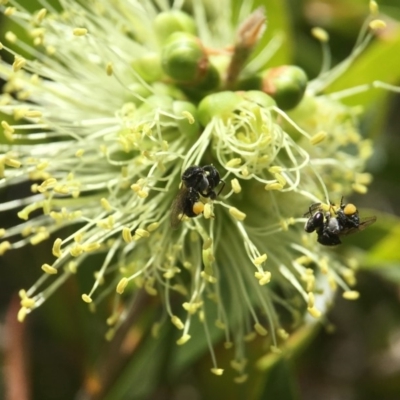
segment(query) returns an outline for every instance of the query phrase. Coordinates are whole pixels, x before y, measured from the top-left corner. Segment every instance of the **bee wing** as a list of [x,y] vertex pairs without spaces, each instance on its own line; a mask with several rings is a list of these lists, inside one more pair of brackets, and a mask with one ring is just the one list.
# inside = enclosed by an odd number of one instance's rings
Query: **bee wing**
[[184,213],[183,214],[184,208],[185,200],[188,194],[188,190],[185,185],[182,185],[172,203],[170,210],[170,225],[172,229],[177,229],[183,217]]
[[369,226],[376,222],[376,216],[370,216],[372,217],[367,217],[361,220],[361,221],[358,227],[356,228],[350,228],[340,231],[339,236],[343,236],[351,234],[362,231],[368,227]]

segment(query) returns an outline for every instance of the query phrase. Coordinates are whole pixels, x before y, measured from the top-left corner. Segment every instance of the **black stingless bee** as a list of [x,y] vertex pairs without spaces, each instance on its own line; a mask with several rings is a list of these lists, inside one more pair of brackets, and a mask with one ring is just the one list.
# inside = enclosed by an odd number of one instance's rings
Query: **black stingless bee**
[[310,233],[316,231],[317,235],[317,241],[322,244],[328,246],[333,246],[341,244],[340,236],[343,236],[361,231],[363,230],[376,221],[376,216],[360,219],[358,211],[355,205],[350,203],[343,203],[343,196],[339,208],[331,204],[329,211],[324,212],[320,202],[311,205],[308,212],[303,216],[309,217],[304,227],[305,231]]
[[[182,185],[176,197],[173,202],[171,207],[170,224],[173,229],[177,228],[184,214],[185,215],[191,218],[195,217],[202,213],[204,208],[204,204],[201,200],[201,197],[209,198],[214,201],[224,188],[225,184],[220,178],[218,170],[212,165],[207,165],[205,166],[191,166],[186,169],[182,175]],[[215,192],[215,188],[221,183],[222,183],[221,187],[217,193]]]

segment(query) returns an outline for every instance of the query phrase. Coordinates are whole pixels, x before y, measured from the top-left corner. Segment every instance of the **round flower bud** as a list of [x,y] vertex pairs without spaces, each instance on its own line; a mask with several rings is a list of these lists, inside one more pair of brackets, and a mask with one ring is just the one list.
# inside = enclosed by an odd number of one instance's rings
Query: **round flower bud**
[[229,91],[224,91],[217,93],[211,94],[205,97],[200,103],[198,107],[198,115],[200,123],[205,126],[209,123],[214,116],[218,116],[224,120],[226,120],[231,117],[236,108],[244,101],[239,94]]
[[201,43],[197,37],[187,33],[177,32],[169,36],[162,50],[162,67],[165,73],[177,81],[182,82],[190,82],[198,80],[203,75],[207,68],[208,64],[208,60]]
[[281,109],[286,110],[294,108],[301,100],[305,92],[308,80],[307,76],[301,68],[289,65],[268,69],[262,74],[263,78],[262,83],[262,90],[274,98]]
[[184,12],[179,10],[172,10],[158,14],[154,20],[154,28],[157,35],[159,39],[162,43],[166,41],[170,35],[176,32],[185,32],[190,33],[194,35],[196,34],[196,26],[193,18]]
[[259,90],[248,90],[250,91],[236,92],[244,99],[250,102],[255,103],[260,106],[264,108],[268,108],[271,107],[276,106],[276,102],[272,97],[265,93]]
[[138,107],[137,111],[137,115],[145,115],[145,114],[153,112],[155,109],[159,108],[163,110],[172,110],[172,108],[173,98],[167,95],[152,95],[147,98],[145,102],[144,102]]
[[163,73],[161,67],[161,63],[159,55],[155,53],[149,53],[135,60],[131,64],[136,73],[137,73],[147,82],[154,82],[158,80],[162,77]]
[[214,89],[219,86],[220,82],[220,76],[218,71],[214,65],[210,63],[209,62],[204,74],[203,78],[202,76],[200,80],[201,81],[196,82],[195,86],[199,86],[198,87],[201,91],[206,92],[211,90]]

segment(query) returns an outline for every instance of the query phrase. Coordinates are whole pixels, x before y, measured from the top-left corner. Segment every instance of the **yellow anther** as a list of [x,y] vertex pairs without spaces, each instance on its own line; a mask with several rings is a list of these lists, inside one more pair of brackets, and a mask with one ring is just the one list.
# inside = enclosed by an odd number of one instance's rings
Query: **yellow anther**
[[204,279],[209,283],[216,283],[217,281],[217,279],[213,276],[208,274],[204,271],[203,270],[200,274],[200,276]]
[[250,332],[244,336],[244,341],[246,342],[250,342],[254,340],[257,336],[256,332],[252,331]]
[[240,193],[242,189],[240,184],[238,180],[238,179],[235,178],[231,180],[231,184],[233,192],[236,193]]
[[267,170],[272,174],[274,174],[282,172],[283,168],[281,166],[275,165],[276,166],[272,166]]
[[238,384],[240,384],[245,383],[248,379],[248,374],[243,374],[241,375],[240,375],[234,378],[234,382]]
[[30,238],[30,242],[32,245],[36,245],[48,239],[50,235],[49,232],[45,231],[41,231],[43,232],[39,232]]
[[116,288],[116,291],[118,294],[122,294],[124,291],[129,281],[128,280],[126,277],[123,277],[119,282]]
[[52,250],[52,253],[55,257],[60,258],[62,255],[61,248],[62,240],[61,238],[57,238],[54,242]]
[[115,323],[118,321],[119,316],[118,313],[114,313],[109,317],[108,317],[106,321],[107,325],[111,326],[116,324]]
[[188,111],[182,111],[181,115],[182,114],[188,121],[190,125],[191,123],[191,125],[195,123],[195,119],[192,114]]
[[348,290],[350,291],[344,291],[342,295],[344,299],[350,300],[354,300],[358,299],[360,295],[358,291],[352,291]]
[[198,302],[191,302],[193,303],[185,302],[182,305],[182,307],[190,314],[195,314],[198,310],[203,304],[202,300]]
[[13,67],[13,71],[16,72],[20,70],[26,65],[27,61],[26,59],[20,56],[15,56],[15,58],[12,67]]
[[0,238],[4,236],[6,232],[7,231],[3,228],[0,228]]
[[46,273],[50,275],[53,275],[58,273],[58,271],[57,269],[53,267],[48,264],[43,264],[41,267],[42,270]]
[[101,198],[100,202],[102,207],[107,211],[111,211],[112,209],[112,208],[109,202],[106,198],[102,197],[104,198]]
[[7,121],[3,120],[1,121],[1,125],[3,128],[4,129],[11,132],[12,133],[14,133],[15,129],[10,125],[9,125]]
[[115,328],[111,328],[108,330],[107,331],[105,335],[105,340],[110,341],[114,338],[115,334]]
[[314,317],[314,318],[318,318],[320,317],[322,313],[315,307],[310,307],[312,308],[307,308],[308,311],[310,315]]
[[311,292],[309,292],[308,295],[308,308],[313,308],[315,304],[315,297],[313,293]]
[[123,239],[126,243],[130,243],[134,240],[133,239],[130,228],[126,227],[125,226],[122,230],[122,235]]
[[6,16],[10,16],[14,14],[16,12],[16,8],[14,7],[7,7],[4,11],[4,15]]
[[373,30],[378,30],[386,28],[386,24],[383,20],[377,19],[375,20],[374,20],[369,23],[369,27]]
[[42,116],[42,112],[37,110],[30,110],[26,112],[25,115],[26,118],[41,118]]
[[325,140],[327,136],[328,136],[326,132],[322,131],[319,132],[313,135],[310,139],[311,144],[315,146],[316,145],[320,143]]
[[229,342],[231,341],[227,342],[224,342],[224,345],[225,349],[229,349],[233,347],[233,342]]
[[378,15],[379,13],[379,7],[377,3],[375,2],[377,1],[371,0],[369,4],[369,7],[371,15]]
[[277,334],[281,339],[286,340],[289,338],[289,333],[287,332],[282,328],[278,329],[277,330]]
[[113,74],[113,64],[110,62],[109,61],[106,65],[106,73],[109,77],[110,76]]
[[209,237],[207,238],[206,238],[203,244],[203,250],[207,250],[211,247],[212,243],[212,239]]
[[8,241],[2,241],[4,242],[0,243],[0,256],[4,255],[5,252],[11,248],[11,243]]
[[9,42],[14,43],[17,41],[17,37],[13,32],[9,31],[7,31],[5,35],[5,37]]
[[144,237],[146,238],[150,236],[150,232],[148,232],[148,231],[144,229],[138,228],[137,230],[136,228],[135,235],[141,236],[139,237]]
[[186,334],[184,335],[175,342],[179,345],[182,345],[186,343],[190,340],[191,336],[188,334]]
[[368,187],[362,184],[358,183],[353,183],[352,186],[353,190],[358,193],[363,194],[367,193],[368,189]]
[[144,199],[145,198],[149,197],[148,196],[148,190],[149,189],[145,188],[141,190],[140,190],[137,192],[139,197]]
[[7,157],[5,158],[4,159],[4,164],[7,166],[14,168],[19,168],[21,167],[21,163],[20,161],[13,158]]
[[171,317],[171,322],[175,325],[177,329],[182,330],[183,330],[184,326],[184,325],[180,318],[174,315],[174,316]]
[[144,286],[144,288],[148,294],[152,296],[156,296],[158,294],[157,289],[156,289],[152,286],[153,285],[147,282]]
[[283,185],[277,182],[273,182],[271,183],[270,183],[265,186],[265,190],[275,190],[279,191],[283,189]]
[[86,252],[90,252],[98,250],[101,246],[101,244],[96,242],[94,243],[89,243],[82,246],[82,251]]
[[76,36],[85,36],[88,32],[89,31],[85,28],[74,28],[73,31],[73,35]]
[[84,149],[79,149],[75,152],[75,156],[78,158],[80,158],[84,155],[85,151]]
[[[205,219],[210,219],[212,216],[212,212],[211,205],[209,203],[205,203],[207,204],[203,205],[203,214]],[[195,213],[195,210],[193,206],[193,210]]]
[[67,268],[70,273],[75,274],[77,271],[78,264],[74,261],[70,261],[67,266]]
[[83,253],[83,249],[81,245],[77,244],[76,244],[72,246],[69,251],[70,253],[73,257],[77,257]]
[[235,167],[241,164],[242,163],[242,159],[240,158],[234,158],[230,160],[225,164],[226,168],[230,168]]
[[267,271],[259,272],[258,270],[256,273],[255,271],[255,276],[259,281],[259,285],[262,285],[260,286],[267,284],[271,281],[271,272]]
[[224,370],[220,368],[211,368],[211,372],[216,375],[219,376],[221,376],[223,374]]
[[83,301],[89,304],[92,302],[92,298],[88,295],[86,294],[82,294],[81,298],[82,298]]
[[324,29],[317,27],[313,28],[312,28],[311,32],[314,37],[318,40],[322,42],[328,42],[329,40],[329,36],[327,32]]
[[253,264],[256,266],[259,266],[264,263],[267,259],[267,255],[265,253],[261,255],[253,260]]
[[159,227],[159,223],[158,222],[154,222],[154,223],[149,224],[146,229],[148,230],[146,231],[152,232],[156,230]]
[[22,323],[25,319],[25,318],[28,313],[28,309],[24,307],[22,307],[18,312],[17,316],[17,320]]
[[157,338],[159,336],[159,332],[161,327],[161,324],[157,322],[153,324],[151,328],[151,333],[152,337]]
[[26,308],[29,309],[33,309],[35,306],[35,300],[27,297],[25,297],[25,298],[21,300],[21,306]]
[[261,336],[265,336],[269,333],[268,332],[261,324],[257,323],[254,326],[255,331]]
[[270,348],[271,352],[275,354],[281,354],[282,352],[282,350],[277,347],[273,345],[271,345]]
[[36,15],[36,21],[39,23],[41,23],[45,17],[47,12],[47,9],[43,8],[41,10],[40,9]]
[[275,178],[282,187],[286,185],[287,182],[283,175],[279,173],[275,173],[274,176]]
[[240,221],[242,221],[246,218],[246,214],[242,212],[235,207],[230,207],[229,209],[229,213],[236,219]]

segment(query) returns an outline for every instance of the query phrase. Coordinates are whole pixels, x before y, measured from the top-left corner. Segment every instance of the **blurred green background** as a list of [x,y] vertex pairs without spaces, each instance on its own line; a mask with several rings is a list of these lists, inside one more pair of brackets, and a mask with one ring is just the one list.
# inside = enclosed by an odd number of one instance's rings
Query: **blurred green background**
[[[0,380],[0,400],[69,400],[73,399],[138,400],[262,399],[385,400],[400,400],[400,187],[400,96],[378,89],[348,99],[349,104],[362,104],[366,110],[362,123],[363,134],[374,140],[375,153],[367,168],[375,177],[367,194],[349,199],[378,216],[378,222],[362,235],[354,235],[338,250],[352,255],[355,246],[365,250],[356,289],[362,293],[360,299],[352,303],[338,297],[324,324],[298,332],[290,341],[291,351],[283,357],[271,356],[254,340],[250,345],[249,380],[241,385],[234,384],[229,370],[220,378],[209,373],[210,363],[208,350],[204,348],[186,355],[188,362],[183,368],[177,366],[170,343],[174,342],[174,328],[163,331],[159,341],[152,340],[146,331],[157,307],[147,298],[139,299],[126,324],[111,343],[104,341],[106,309],[91,315],[79,296],[90,283],[94,269],[89,266],[74,279],[69,281],[47,302],[20,324],[14,318],[19,306],[17,293],[20,288],[30,286],[40,274],[40,267],[51,250],[51,242],[4,254],[0,261],[0,362],[4,373]],[[328,0],[324,1],[271,0],[264,2],[269,22],[267,37],[271,37],[281,29],[287,38],[274,63],[292,62],[303,67],[311,78],[317,76],[321,63],[321,48],[309,33],[312,27],[321,26],[330,33],[333,64],[343,59],[350,53],[368,11],[368,0]],[[388,29],[359,57],[350,71],[333,84],[331,90],[338,90],[379,79],[400,86],[400,5],[398,0],[379,1],[382,16],[388,24]],[[7,30],[12,29],[8,21],[0,17],[0,42]],[[2,202],[22,194],[2,189],[0,196]],[[220,365],[229,362],[221,344],[216,349]],[[33,10],[41,8],[34,0],[20,0],[21,4]],[[1,215],[1,226],[13,224],[11,215]],[[17,393],[9,391],[18,387]]]

